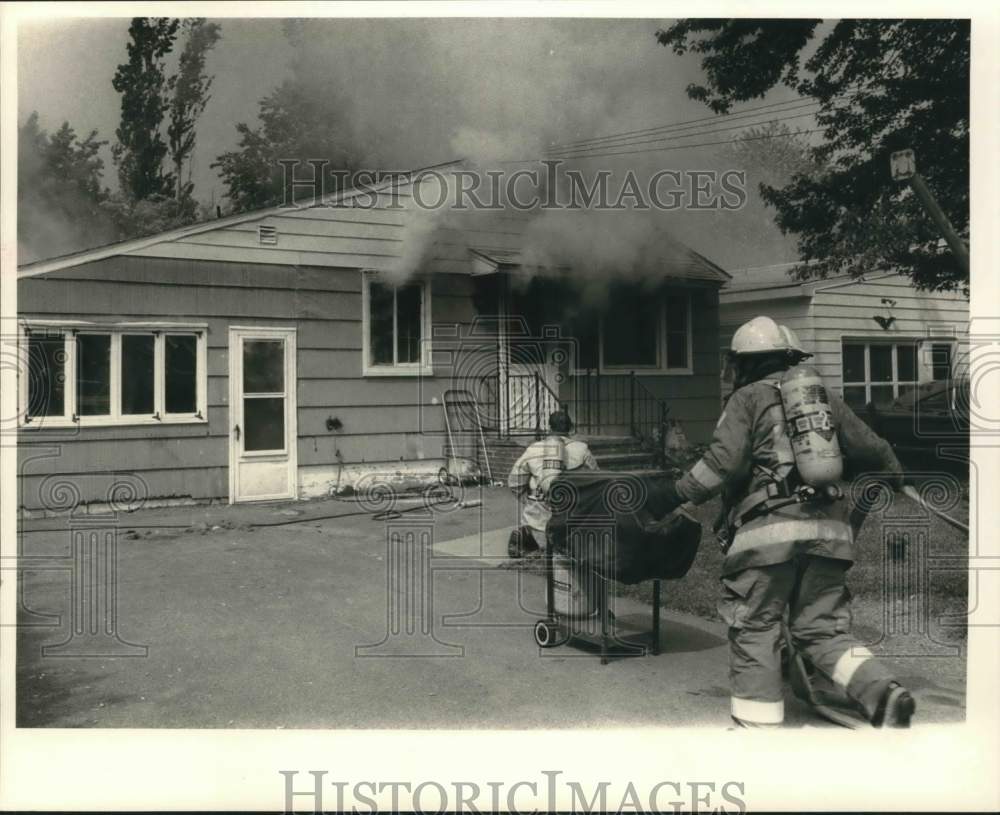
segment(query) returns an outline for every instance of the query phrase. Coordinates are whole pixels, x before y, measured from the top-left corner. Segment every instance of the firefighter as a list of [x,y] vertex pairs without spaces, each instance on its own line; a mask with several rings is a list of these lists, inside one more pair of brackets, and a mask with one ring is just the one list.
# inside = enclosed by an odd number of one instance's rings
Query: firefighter
[[[715,429],[713,440],[703,457],[676,482],[665,481],[649,499],[648,509],[659,518],[686,501],[699,505],[720,492],[723,499],[725,552],[719,612],[729,627],[732,718],[742,727],[779,726],[784,717],[781,669],[782,627],[786,614],[792,643],[808,662],[857,703],[875,727],[908,727],[915,708],[913,697],[872,654],[852,637],[850,596],[845,578],[853,560],[848,500],[836,500],[840,489],[830,483],[819,489],[803,483],[792,442],[796,427],[787,421],[781,381],[793,381],[800,362],[808,357],[792,331],[767,317],[756,317],[739,328],[733,338],[729,358],[735,385]],[[842,454],[847,464],[879,473],[895,490],[903,487],[903,472],[888,443],[872,432],[838,396],[813,383],[813,395],[819,394],[828,406],[825,455]]]
[[554,478],[564,471],[583,467],[594,470],[599,468],[586,442],[567,438],[573,429],[573,424],[565,408],[552,413],[549,418],[549,435],[544,439],[535,442],[528,447],[514,465],[508,479],[508,486],[518,497],[524,499],[521,526],[512,532],[508,544],[508,557],[517,558],[545,546],[546,526],[552,514],[547,503],[548,488]]

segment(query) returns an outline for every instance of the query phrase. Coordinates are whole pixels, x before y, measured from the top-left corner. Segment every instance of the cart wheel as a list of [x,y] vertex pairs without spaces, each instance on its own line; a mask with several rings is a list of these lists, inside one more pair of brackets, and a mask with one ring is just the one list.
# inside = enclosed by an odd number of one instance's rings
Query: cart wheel
[[568,636],[557,623],[545,619],[537,621],[534,627],[534,638],[538,646],[544,648],[549,648],[558,646],[566,642]]

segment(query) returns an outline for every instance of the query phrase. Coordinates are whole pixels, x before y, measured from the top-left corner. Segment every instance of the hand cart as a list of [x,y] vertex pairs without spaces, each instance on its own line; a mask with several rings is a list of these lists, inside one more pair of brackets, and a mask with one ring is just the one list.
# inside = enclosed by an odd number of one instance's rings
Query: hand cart
[[[693,562],[701,539],[701,526],[682,508],[661,521],[654,520],[643,506],[649,485],[643,481],[665,477],[659,473],[631,472],[570,471],[554,481],[548,497],[554,511],[546,532],[548,541],[544,555],[546,582],[546,616],[536,622],[533,631],[536,644],[544,649],[569,644],[599,649],[602,665],[607,664],[610,655],[635,656],[659,653],[662,580],[683,578]],[[653,582],[652,620],[648,647],[619,636],[612,607],[612,582],[632,584],[649,580]],[[582,585],[586,596],[583,603],[573,603],[574,592]]]
[[[560,613],[556,608],[557,572],[553,548],[548,546],[544,556],[546,581],[546,617],[537,621],[533,631],[536,644],[545,649],[567,644],[572,640],[598,647],[602,665],[606,665],[612,650],[619,656],[659,655],[660,637],[661,580],[653,579],[652,617],[648,648],[620,638],[615,628],[615,620],[610,601],[613,580],[594,571],[587,575],[587,580],[596,586],[596,609],[592,614],[582,615]],[[571,568],[587,568],[573,562]],[[594,623],[599,623],[599,632],[594,631]]]

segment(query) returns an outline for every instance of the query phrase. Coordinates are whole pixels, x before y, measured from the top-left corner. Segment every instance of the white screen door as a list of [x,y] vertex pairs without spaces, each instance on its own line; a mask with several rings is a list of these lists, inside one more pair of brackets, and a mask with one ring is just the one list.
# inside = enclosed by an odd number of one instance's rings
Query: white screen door
[[229,357],[230,403],[230,503],[240,502],[297,498],[295,328],[234,328],[230,329]]

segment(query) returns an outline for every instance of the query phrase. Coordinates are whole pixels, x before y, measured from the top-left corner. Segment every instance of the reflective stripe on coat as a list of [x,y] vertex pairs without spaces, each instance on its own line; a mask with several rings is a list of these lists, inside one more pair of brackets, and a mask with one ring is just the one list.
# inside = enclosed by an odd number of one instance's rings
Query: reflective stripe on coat
[[[780,380],[772,377],[745,386],[732,393],[716,426],[711,444],[703,456],[676,484],[677,494],[698,505],[721,493],[727,507],[736,506],[750,494],[766,486],[772,480],[757,467],[762,466],[782,479],[794,470],[794,458],[788,437],[780,392]],[[737,531],[724,563],[723,574],[731,574],[746,568],[786,562],[799,552],[853,561],[851,529],[848,520],[850,508],[849,499],[829,504],[809,503],[789,506],[749,521]],[[829,394],[842,452],[847,462],[885,473],[901,473],[901,468],[888,443],[873,433],[836,394]]]
[[539,532],[544,533],[551,513],[546,501],[545,489],[547,482],[544,471],[552,464],[547,460],[546,455],[550,448],[549,440],[556,437],[562,444],[562,456],[561,465],[558,469],[567,471],[585,468],[594,470],[599,469],[587,443],[562,436],[556,436],[537,441],[528,446],[514,465],[508,477],[508,487],[516,491],[527,488],[527,493],[522,512],[522,520],[524,524]]

